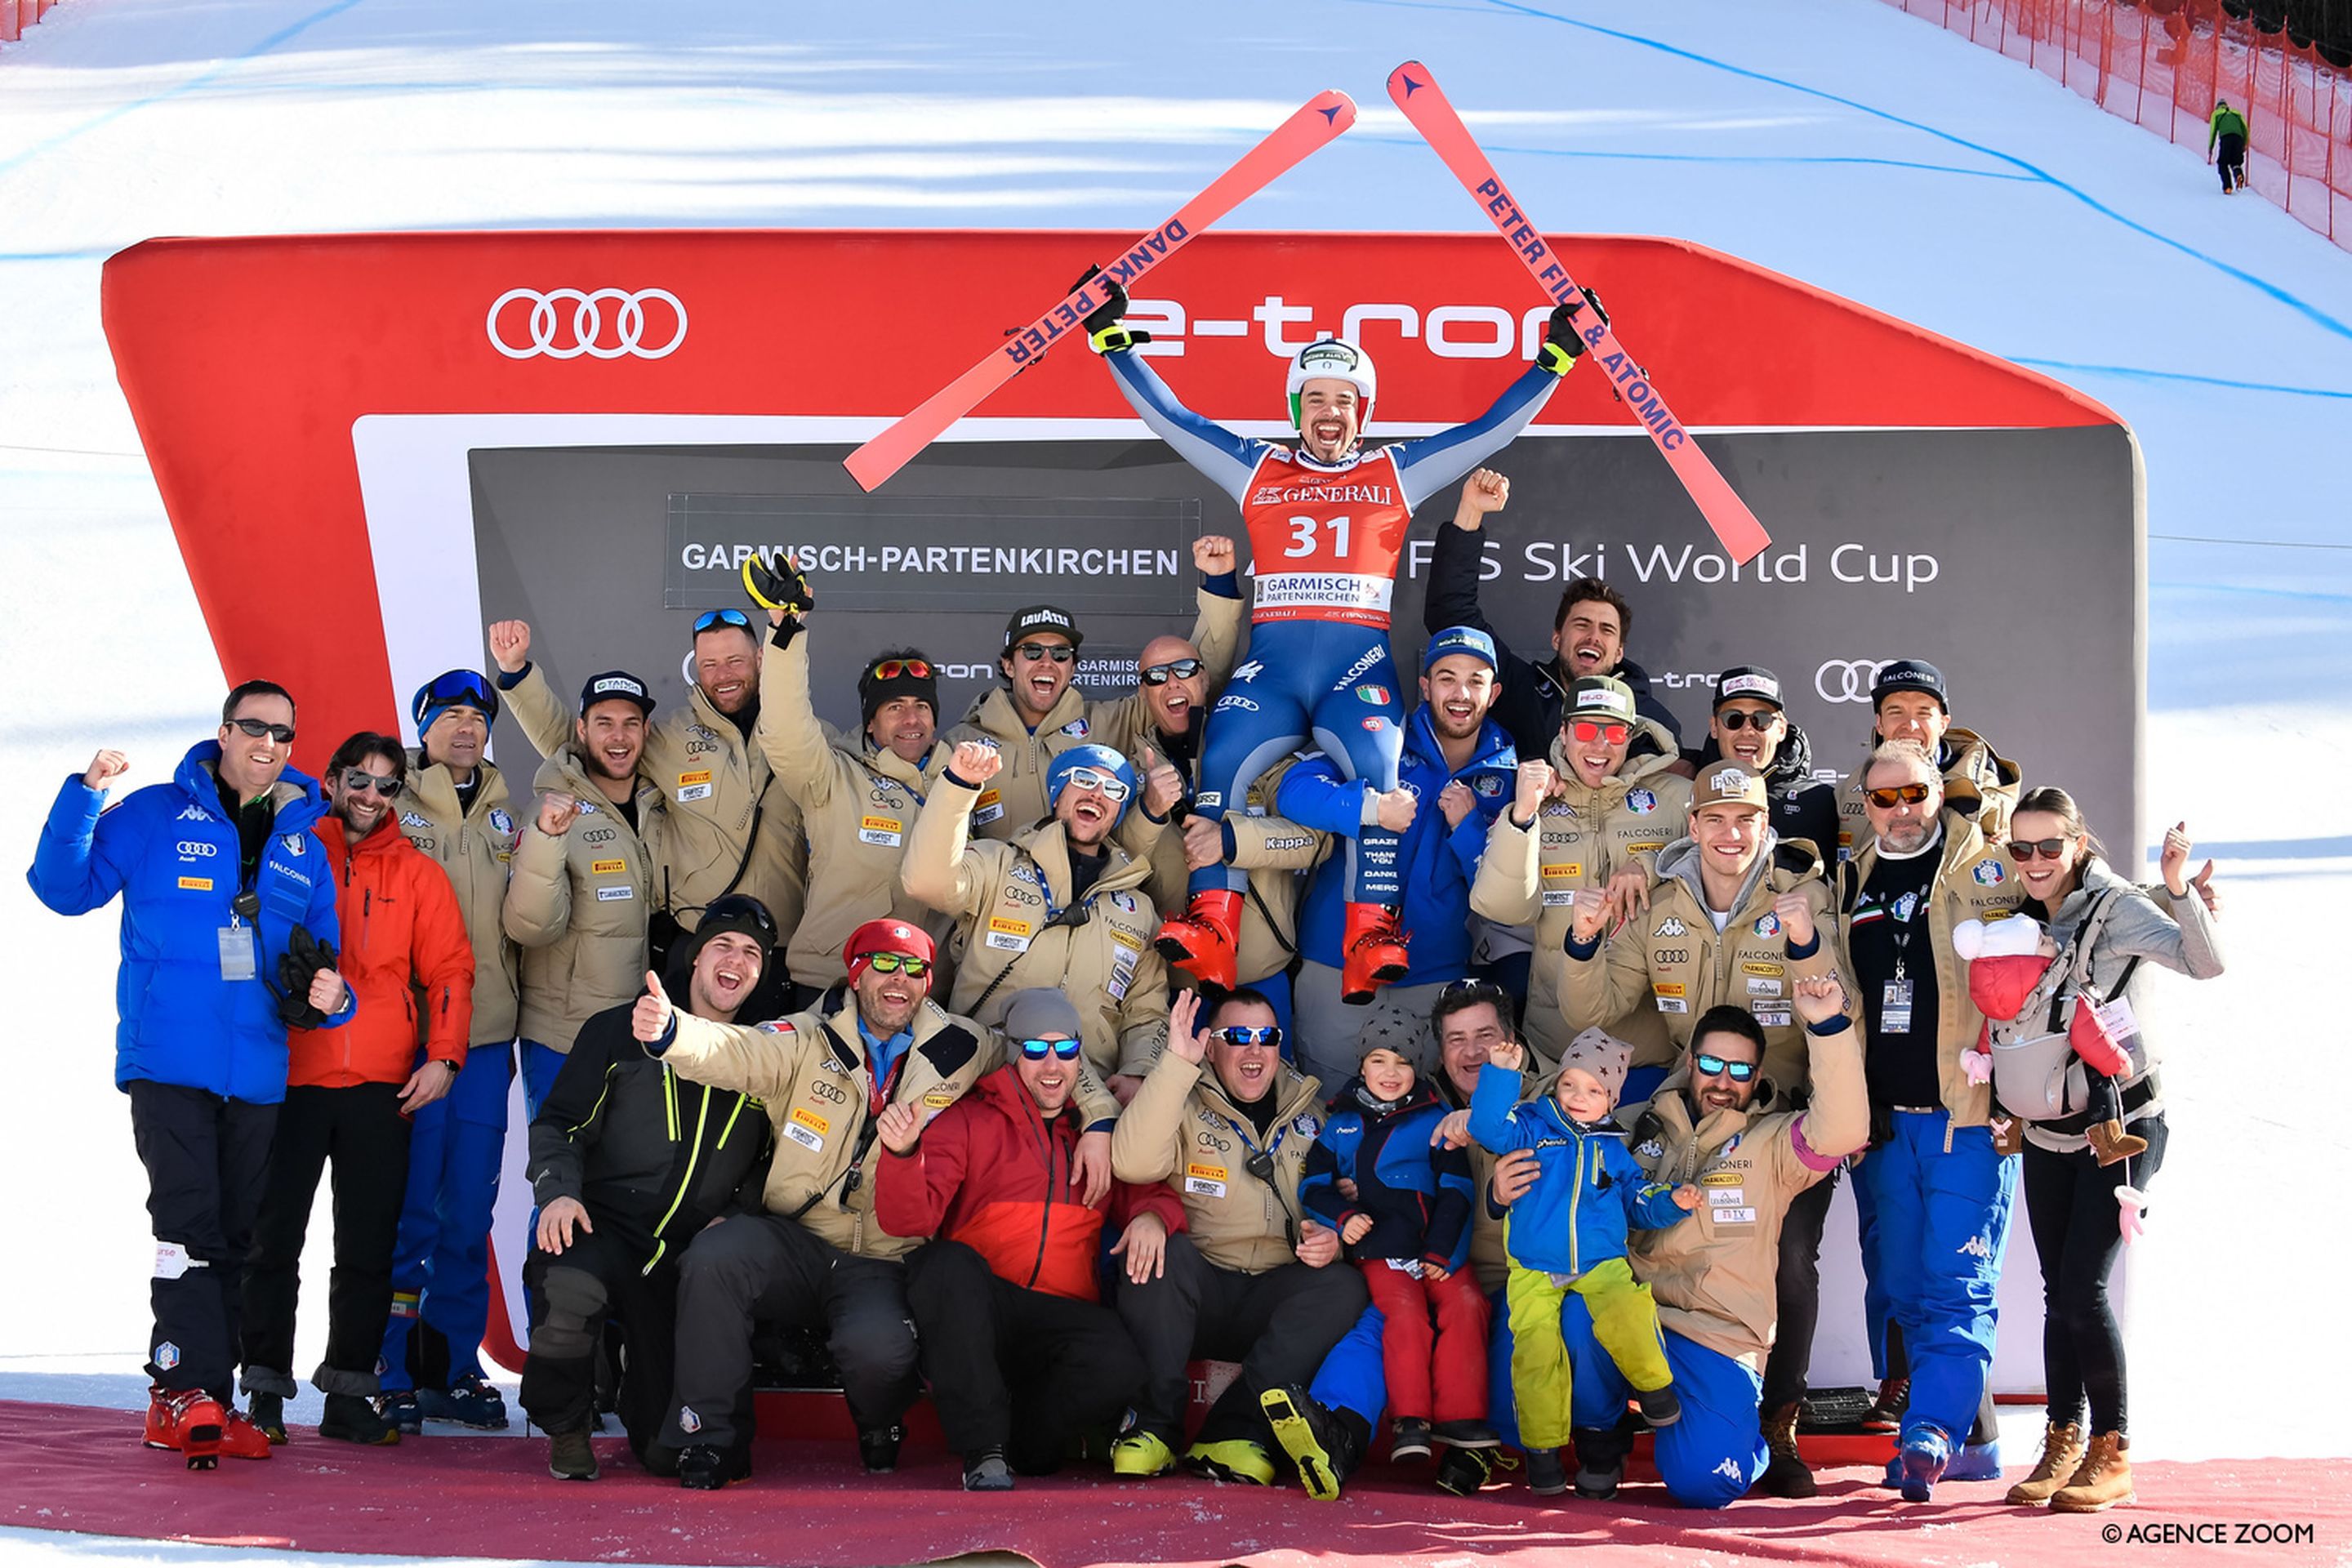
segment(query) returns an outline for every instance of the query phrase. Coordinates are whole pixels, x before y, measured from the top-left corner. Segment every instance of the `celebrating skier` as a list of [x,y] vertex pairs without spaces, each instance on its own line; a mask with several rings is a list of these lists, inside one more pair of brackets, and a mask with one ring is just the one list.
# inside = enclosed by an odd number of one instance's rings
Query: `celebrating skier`
[[[1477,419],[1422,437],[1368,448],[1361,440],[1378,389],[1373,362],[1358,343],[1322,337],[1291,358],[1286,388],[1297,447],[1243,437],[1188,410],[1133,349],[1150,336],[1122,325],[1128,296],[1114,284],[1112,300],[1086,320],[1091,342],[1145,424],[1235,500],[1249,533],[1255,585],[1250,658],[1235,671],[1207,727],[1194,810],[1217,821],[1261,773],[1310,736],[1348,774],[1386,793],[1397,790],[1404,715],[1388,638],[1397,568],[1413,509],[1507,444],[1538,413],[1584,348],[1571,320],[1587,300],[1607,321],[1594,296],[1556,308],[1536,362]],[[1371,820],[1348,846],[1350,896],[1344,917],[1343,997],[1360,1003],[1407,970],[1398,847],[1400,826]],[[1208,983],[1230,988],[1235,981],[1235,942],[1246,874],[1224,864],[1192,871],[1188,910],[1163,922],[1157,945],[1172,964]]]

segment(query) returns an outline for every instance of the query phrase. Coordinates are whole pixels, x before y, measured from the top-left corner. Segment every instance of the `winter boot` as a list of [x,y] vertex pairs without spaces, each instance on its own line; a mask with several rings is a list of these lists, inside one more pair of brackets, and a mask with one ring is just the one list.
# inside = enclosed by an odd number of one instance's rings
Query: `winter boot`
[[1866,1432],[1894,1432],[1899,1430],[1903,1415],[1907,1410],[1909,1395],[1909,1380],[1907,1376],[1894,1376],[1882,1380],[1874,1402],[1859,1421],[1860,1428]]
[[1755,1489],[1766,1496],[1793,1500],[1811,1499],[1818,1493],[1815,1479],[1799,1452],[1795,1429],[1801,1406],[1793,1402],[1766,1413],[1761,1426],[1769,1451],[1769,1460]]
[[1464,1448],[1490,1448],[1501,1446],[1499,1435],[1490,1424],[1479,1420],[1438,1421],[1431,1429],[1431,1437],[1438,1446]]
[[1184,1466],[1195,1474],[1222,1482],[1273,1487],[1278,1484],[1278,1474],[1264,1446],[1243,1438],[1214,1441],[1196,1441],[1185,1454]]
[[143,1439],[147,1447],[182,1452],[190,1470],[216,1469],[226,1420],[222,1405],[204,1390],[172,1391],[152,1385]]
[[1924,1423],[1906,1435],[1896,1456],[1901,1468],[1900,1492],[1906,1500],[1918,1503],[1930,1500],[1934,1485],[1943,1479],[1952,1458],[1953,1446],[1948,1436],[1938,1428]]
[[417,1396],[413,1390],[403,1389],[384,1392],[376,1396],[375,1406],[380,1416],[404,1435],[422,1435],[424,1418]]
[[2067,1485],[2052,1495],[2049,1506],[2053,1511],[2076,1513],[2100,1512],[2117,1504],[2134,1501],[2136,1496],[2128,1451],[2128,1437],[2120,1432],[2107,1432],[2092,1436],[2084,1458]]
[[549,1469],[553,1479],[587,1481],[598,1479],[599,1469],[588,1429],[583,1428],[575,1431],[551,1434]]
[[2006,1501],[2012,1505],[2033,1506],[2045,1505],[2055,1492],[2067,1485],[2086,1452],[2084,1437],[2079,1423],[2047,1426],[2041,1453],[2034,1468],[2006,1494]]
[[1577,1427],[1571,1432],[1577,1466],[1574,1482],[1577,1496],[1591,1500],[1613,1500],[1622,1480],[1630,1439],[1622,1427]]
[[1456,1447],[1448,1447],[1439,1460],[1434,1485],[1449,1494],[1465,1498],[1476,1495],[1491,1475],[1494,1458],[1491,1449]]
[[225,1458],[252,1460],[270,1458],[272,1440],[243,1413],[232,1407],[226,1407],[226,1418],[219,1452]]
[[1391,1463],[1428,1459],[1433,1452],[1430,1424],[1423,1419],[1408,1417],[1399,1419],[1394,1425],[1390,1455]]
[[1237,934],[1242,913],[1243,893],[1229,889],[1212,889],[1192,894],[1186,912],[1164,921],[1154,941],[1158,951],[1170,964],[1206,984],[1231,991],[1237,984]]
[[1636,1405],[1644,1421],[1653,1430],[1675,1425],[1682,1418],[1682,1408],[1674,1388],[1670,1384],[1657,1389],[1636,1391],[1634,1397]]
[[402,1435],[397,1427],[383,1418],[368,1397],[356,1394],[328,1394],[324,1412],[319,1426],[320,1436],[366,1446],[388,1446],[399,1443]]
[[2147,1146],[2146,1140],[2128,1132],[2121,1121],[2112,1120],[2091,1124],[2084,1131],[2084,1138],[2094,1151],[2098,1165],[2110,1165],[2143,1152]]
[[1406,937],[1398,928],[1398,911],[1389,906],[1350,901],[1346,904],[1342,943],[1341,997],[1346,1004],[1361,1005],[1370,1001],[1380,986],[1401,978],[1409,968]]
[[1525,1451],[1530,1491],[1538,1496],[1556,1496],[1568,1490],[1569,1483],[1563,1464],[1557,1449],[1546,1447],[1531,1447]]
[[1331,1411],[1312,1399],[1303,1385],[1293,1384],[1266,1391],[1261,1397],[1261,1407],[1279,1445],[1297,1470],[1306,1491],[1315,1500],[1335,1500],[1369,1446],[1370,1432],[1353,1413]]
[[860,1430],[857,1440],[861,1459],[867,1472],[874,1474],[887,1474],[895,1472],[904,1437],[904,1426],[894,1425],[888,1426]]
[[678,1456],[677,1473],[681,1486],[687,1489],[715,1491],[748,1477],[750,1468],[739,1450],[724,1451],[710,1445],[696,1445],[685,1448]]
[[459,1376],[446,1391],[428,1388],[417,1390],[417,1404],[424,1417],[446,1421],[478,1430],[506,1430],[510,1421],[500,1392],[477,1373]]
[[284,1445],[289,1441],[284,1421],[282,1395],[269,1393],[256,1393],[251,1394],[248,1419],[251,1426],[259,1431],[270,1445]]
[[1003,1448],[990,1446],[965,1457],[961,1488],[967,1491],[992,1492],[1011,1491],[1014,1487],[1013,1476]]
[[1174,1469],[1178,1462],[1177,1455],[1164,1438],[1156,1434],[1139,1429],[1119,1436],[1113,1442],[1109,1450],[1114,1477],[1131,1479],[1148,1479],[1164,1475]]

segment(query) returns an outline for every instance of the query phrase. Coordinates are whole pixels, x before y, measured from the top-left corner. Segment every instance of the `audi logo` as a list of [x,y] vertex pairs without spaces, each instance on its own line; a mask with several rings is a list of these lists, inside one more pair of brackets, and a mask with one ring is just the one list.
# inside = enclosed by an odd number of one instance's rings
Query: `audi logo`
[[217,857],[218,852],[217,847],[208,842],[193,840],[180,840],[175,846],[175,851],[181,858],[191,858]]
[[1817,669],[1815,683],[1817,694],[1824,700],[1839,703],[1867,701],[1871,687],[1878,671],[1887,661],[1858,659],[1825,661]]
[[[629,355],[652,361],[666,357],[681,346],[688,331],[688,312],[677,296],[663,289],[647,289],[633,292],[609,287],[587,291],[566,288],[542,291],[519,287],[501,294],[490,306],[485,328],[492,346],[506,358],[522,360],[542,355],[562,361],[586,356],[607,361]],[[669,341],[654,347],[646,342],[649,305],[659,307],[651,313],[657,331],[662,329],[666,310]],[[606,342],[605,304],[617,306],[611,327],[614,341]],[[527,340],[518,343],[509,339],[519,332],[528,332]],[[528,313],[512,308],[529,301]],[[561,307],[570,306],[568,324]]]

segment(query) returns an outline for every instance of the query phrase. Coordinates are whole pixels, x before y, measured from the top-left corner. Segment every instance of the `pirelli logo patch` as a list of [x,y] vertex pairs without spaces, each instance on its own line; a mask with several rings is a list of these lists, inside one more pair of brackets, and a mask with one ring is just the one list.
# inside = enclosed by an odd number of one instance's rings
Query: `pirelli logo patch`
[[830,1131],[829,1120],[803,1107],[794,1107],[790,1113],[790,1120],[822,1137]]
[[1653,984],[1654,994],[1659,996],[1678,998],[1686,996],[1687,989],[1685,984],[1663,982]]
[[1583,868],[1580,862],[1557,862],[1542,864],[1539,874],[1546,878],[1576,878],[1583,875]]
[[991,918],[990,930],[993,932],[1013,937],[1027,938],[1033,930],[1031,921],[999,916]]
[[177,879],[177,888],[182,890],[193,890],[208,891],[213,890],[215,884],[212,878],[183,876]]
[[620,874],[626,870],[626,860],[620,858],[594,860],[592,865],[592,873],[597,875]]

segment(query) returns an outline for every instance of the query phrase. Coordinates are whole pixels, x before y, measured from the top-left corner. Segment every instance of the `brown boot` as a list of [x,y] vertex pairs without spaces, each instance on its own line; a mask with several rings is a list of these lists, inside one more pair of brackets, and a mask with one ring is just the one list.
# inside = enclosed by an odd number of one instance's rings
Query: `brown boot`
[[1765,1413],[1761,1428],[1770,1451],[1767,1468],[1758,1479],[1755,1489],[1767,1496],[1784,1499],[1810,1499],[1817,1494],[1816,1479],[1800,1455],[1795,1436],[1801,1406],[1793,1402]]
[[2084,1457],[2085,1447],[2081,1426],[2074,1422],[2061,1426],[2053,1424],[2047,1426],[2041,1456],[2033,1469],[2009,1491],[2005,1500],[2011,1505],[2041,1506],[2048,1502],[2053,1495],[2070,1482]]
[[2094,1436],[2084,1458],[2067,1485],[2052,1496],[2050,1506],[2053,1511],[2084,1513],[2102,1511],[2116,1504],[2136,1500],[2128,1452],[2128,1438],[2121,1433],[2110,1432]]
[[2143,1152],[2148,1145],[2144,1139],[2127,1132],[2120,1121],[2109,1120],[2085,1128],[2084,1137],[2095,1152],[2098,1165],[2106,1166]]

